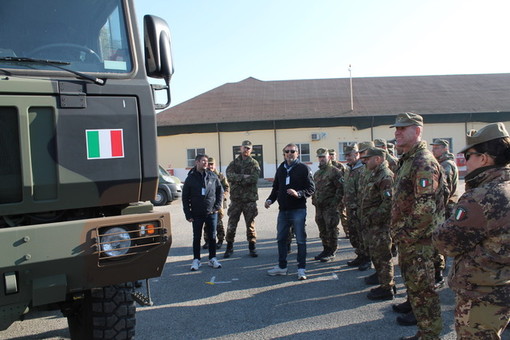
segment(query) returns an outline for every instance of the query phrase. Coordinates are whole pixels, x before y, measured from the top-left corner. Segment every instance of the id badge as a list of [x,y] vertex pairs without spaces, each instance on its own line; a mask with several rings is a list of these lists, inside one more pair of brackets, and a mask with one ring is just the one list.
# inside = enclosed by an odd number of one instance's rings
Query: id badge
[[289,185],[290,185],[290,176],[287,176],[286,179],[286,183],[284,184]]
[[204,188],[202,188],[202,193],[201,191],[202,196],[205,196],[206,189]]

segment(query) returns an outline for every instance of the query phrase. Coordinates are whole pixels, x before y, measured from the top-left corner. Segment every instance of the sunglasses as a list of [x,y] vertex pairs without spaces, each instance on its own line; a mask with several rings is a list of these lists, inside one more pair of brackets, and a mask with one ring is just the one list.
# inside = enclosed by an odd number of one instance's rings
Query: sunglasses
[[471,155],[481,155],[484,153],[476,152],[466,152],[465,154],[464,152],[464,157],[467,162],[470,159]]
[[289,153],[289,152],[293,154],[297,152],[297,150],[284,150],[285,153]]

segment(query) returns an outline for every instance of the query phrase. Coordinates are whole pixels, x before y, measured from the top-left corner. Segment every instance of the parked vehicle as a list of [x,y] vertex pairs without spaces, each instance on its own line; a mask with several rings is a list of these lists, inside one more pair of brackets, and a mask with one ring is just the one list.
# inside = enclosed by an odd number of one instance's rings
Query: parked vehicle
[[159,177],[158,190],[155,199],[150,201],[157,206],[162,206],[168,204],[182,196],[182,188],[183,184],[178,177],[170,175],[163,167],[159,166]]
[[[157,189],[158,171],[156,148],[155,110],[167,107],[170,101],[169,83],[172,72],[169,26],[160,18],[148,15],[144,19],[144,42],[139,37],[134,0],[1,0],[0,6],[0,151],[3,160],[0,165],[0,331],[34,309],[60,309],[67,318],[72,339],[132,339],[135,331],[135,302],[151,304],[148,278],[160,276],[166,262],[172,239],[169,213],[155,211],[149,201],[154,198]],[[150,85],[147,77],[163,78],[166,84]],[[145,279],[146,293],[133,289]],[[159,104],[153,100],[166,94],[166,103]]]

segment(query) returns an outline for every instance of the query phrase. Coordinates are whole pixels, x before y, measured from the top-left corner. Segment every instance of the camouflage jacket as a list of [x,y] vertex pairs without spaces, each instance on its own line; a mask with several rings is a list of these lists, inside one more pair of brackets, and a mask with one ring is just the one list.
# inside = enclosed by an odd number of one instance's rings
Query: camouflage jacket
[[364,164],[359,159],[356,164],[353,166],[348,165],[345,172],[344,177],[344,200],[346,208],[352,210],[356,210],[358,207],[358,203],[359,183],[360,179],[364,172],[365,168]]
[[216,169],[213,172],[216,174],[219,179],[224,192],[224,200],[227,200],[226,194],[230,191],[229,190],[230,187],[227,180],[225,176]]
[[320,165],[318,170],[315,173],[313,177],[315,184],[315,191],[312,197],[312,203],[316,206],[338,206],[343,196],[343,191],[342,172],[329,161],[325,166]]
[[455,213],[434,231],[433,236],[434,243],[440,252],[455,259],[450,273],[449,282],[450,287],[458,293],[476,298],[484,298],[493,303],[510,306],[510,167],[488,167],[477,169],[465,177],[466,183],[466,191],[460,198],[455,209]]
[[398,162],[398,158],[395,157],[388,153],[390,152],[386,151],[386,160],[388,163],[389,169],[394,173],[396,173],[398,169],[399,164]]
[[342,163],[338,161],[335,160],[331,161],[331,163],[332,165],[340,170],[342,175],[343,176],[345,172],[345,165]]
[[380,226],[388,226],[391,218],[391,203],[393,179],[393,172],[390,170],[386,161],[385,160],[382,164],[372,171],[369,171],[369,175],[366,180],[361,202],[361,217],[368,219],[370,223],[366,225],[371,227]]
[[447,193],[446,182],[439,164],[433,155],[428,149],[426,141],[420,141],[407,152],[403,154],[399,162],[399,169],[396,175],[392,193],[391,234],[396,243],[409,245],[418,244],[431,244],[431,237],[433,229],[440,223],[444,222],[445,204]]
[[458,182],[458,169],[455,162],[455,155],[449,152],[445,152],[438,160],[444,171],[446,180],[450,194],[449,197],[449,202],[457,202],[458,198],[457,192]]
[[[230,187],[230,197],[231,201],[244,202],[253,202],[258,200],[258,194],[257,185],[260,173],[260,168],[258,163],[254,158],[249,157],[245,160],[243,160],[242,156],[239,156],[230,163],[226,170],[226,174]],[[249,175],[249,177],[245,177],[244,175]]]

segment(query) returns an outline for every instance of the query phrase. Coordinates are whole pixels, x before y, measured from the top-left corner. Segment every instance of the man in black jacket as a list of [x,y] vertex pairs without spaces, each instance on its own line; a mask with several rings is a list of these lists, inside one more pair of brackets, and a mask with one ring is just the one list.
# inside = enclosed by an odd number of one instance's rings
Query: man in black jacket
[[184,183],[182,197],[182,201],[184,213],[187,220],[192,223],[193,229],[193,252],[194,258],[191,267],[191,271],[196,271],[201,266],[200,259],[200,243],[203,225],[206,224],[207,228],[209,243],[209,266],[216,268],[222,268],[216,257],[216,232],[218,212],[221,207],[223,199],[223,190],[220,182],[216,174],[208,169],[208,155],[200,154],[195,157],[195,167],[191,169]]
[[279,211],[277,223],[277,236],[279,259],[279,264],[267,272],[271,276],[287,274],[287,241],[290,227],[293,226],[296,236],[298,248],[297,261],[298,259],[298,279],[303,280],[307,279],[305,270],[306,264],[306,233],[305,229],[306,213],[306,198],[310,197],[315,191],[315,187],[311,170],[306,164],[300,162],[298,158],[299,152],[297,145],[293,144],[289,144],[283,149],[285,161],[281,163],[277,170],[273,184],[272,192],[265,203],[265,208],[269,208],[271,204],[277,200],[279,205]]

